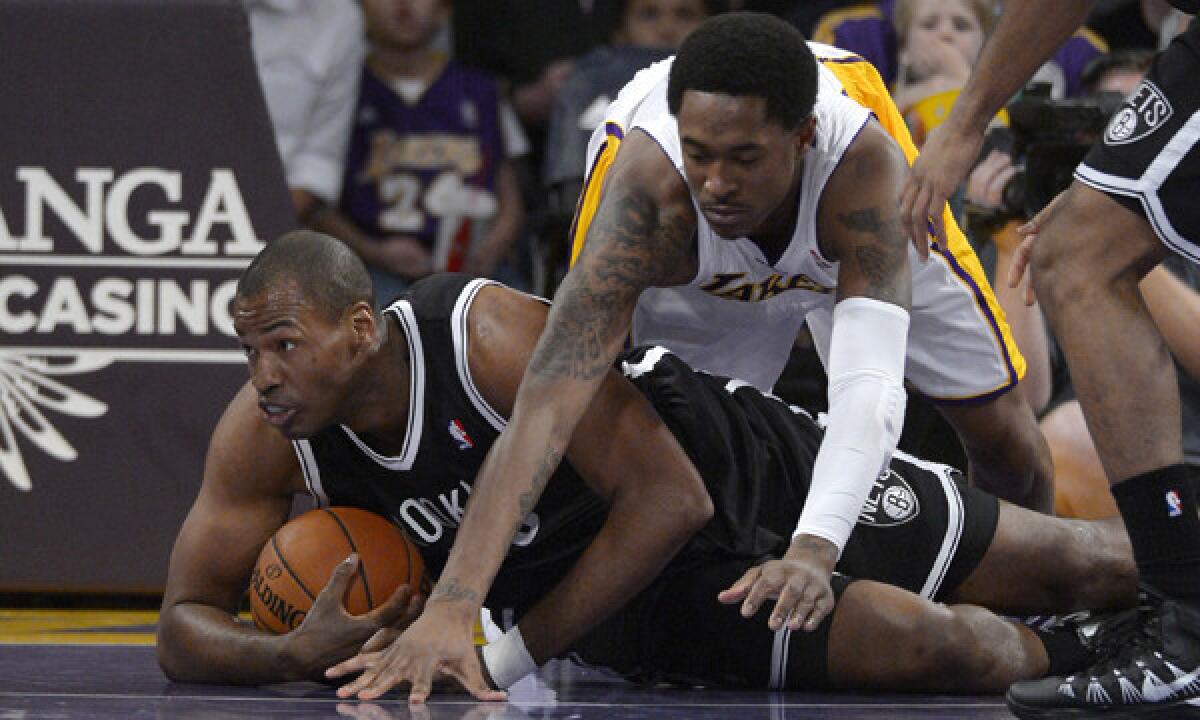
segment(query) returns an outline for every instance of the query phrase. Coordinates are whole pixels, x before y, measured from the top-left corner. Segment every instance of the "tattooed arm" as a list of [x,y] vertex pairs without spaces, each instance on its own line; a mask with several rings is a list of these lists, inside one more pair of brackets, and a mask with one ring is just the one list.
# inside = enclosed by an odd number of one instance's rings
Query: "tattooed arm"
[[743,616],[751,617],[767,598],[778,598],[767,624],[775,631],[786,622],[792,629],[815,630],[834,606],[829,578],[874,480],[894,450],[903,418],[904,399],[903,378],[911,289],[908,243],[898,217],[897,200],[907,169],[903,154],[874,121],[866,125],[825,187],[818,210],[818,242],[825,257],[839,261],[838,292],[826,361],[829,378],[829,408],[827,429],[815,462],[809,494],[786,556],[752,569],[718,597],[724,603],[742,602]]
[[509,424],[490,451],[477,478],[470,502],[508,519],[510,528],[503,547],[490,546],[478,555],[468,556],[464,524],[442,577],[471,578],[480,594],[485,594],[509,540],[540,497],[545,484],[560,462],[569,442],[629,332],[633,310],[642,291],[647,287],[676,285],[690,280],[695,272],[695,217],[686,185],[657,144],[641,132],[634,132],[625,140],[606,179],[603,193],[582,254],[564,279],[517,391]]
[[[686,185],[656,143],[638,131],[626,138],[608,175],[597,213],[591,224],[585,249],[563,282],[516,391],[509,423],[489,452],[476,480],[447,563],[426,605],[424,615],[406,636],[434,627],[470,628],[519,526],[535,505],[567,450],[577,425],[592,403],[628,333],[635,303],[645,287],[681,284],[695,275],[695,216]],[[411,700],[422,701],[429,693],[430,681],[437,671],[452,673],[469,687],[478,686],[479,663],[463,654],[461,636],[450,643],[431,637],[424,647],[393,645],[382,665],[368,667],[360,678],[338,692],[370,700],[404,679],[412,680]],[[549,644],[529,648],[540,653],[542,661],[558,649]],[[572,619],[575,628],[589,616],[586,611]],[[486,693],[475,692],[480,699],[491,699]],[[649,580],[642,576],[628,586]],[[587,429],[599,433],[602,424]],[[343,664],[348,671],[362,668]]]
[[906,162],[899,148],[876,122],[870,121],[851,145],[841,163],[827,184],[818,209],[818,241],[822,252],[829,259],[839,261],[838,302],[853,296],[869,297],[908,309],[911,301],[911,274],[904,231],[897,208],[897,198],[907,172]]

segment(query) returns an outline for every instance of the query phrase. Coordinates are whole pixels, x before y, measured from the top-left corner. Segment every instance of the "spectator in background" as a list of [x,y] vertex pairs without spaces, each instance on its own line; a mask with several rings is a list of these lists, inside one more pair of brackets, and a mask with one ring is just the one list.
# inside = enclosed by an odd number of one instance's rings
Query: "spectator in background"
[[540,245],[544,266],[554,275],[535,288],[540,294],[551,295],[556,282],[565,272],[569,240],[567,234],[584,178],[587,146],[592,132],[603,119],[605,110],[620,89],[641,69],[672,54],[686,35],[706,18],[720,9],[716,0],[613,0],[615,20],[608,44],[595,48],[580,58],[557,95],[550,118],[542,175],[542,180],[547,192],[545,221],[541,230]]
[[[455,55],[463,64],[488,71],[506,83],[509,97],[531,142],[531,170],[540,171],[547,127],[555,96],[572,71],[575,60],[593,47],[607,41],[605,31],[608,26],[602,0],[455,0],[453,5]],[[529,178],[531,191],[541,186],[537,178]],[[534,192],[532,199],[540,199],[540,192]]]
[[832,12],[842,8],[862,5],[863,0],[793,0],[775,13],[795,26],[807,37],[813,37],[813,32],[817,23]]
[[493,78],[480,71],[465,69],[436,47],[438,34],[449,18],[447,0],[366,0],[367,32],[372,46],[364,68],[347,160],[340,206],[321,215],[319,228],[342,239],[363,258],[371,272],[378,302],[387,303],[413,280],[436,271],[461,271],[481,276],[496,275],[523,223],[523,208],[515,172],[507,155],[501,127],[501,96]]
[[[831,11],[817,22],[812,34],[813,40],[850,50],[873,63],[889,86],[895,83],[898,71],[897,48],[897,33],[892,21],[896,0],[881,0],[877,2],[865,2]],[[1048,82],[1053,86],[1054,97],[1070,97],[1080,94],[1080,76],[1087,63],[1108,49],[1106,43],[1096,34],[1084,28],[1068,39],[1049,61],[1034,76],[1033,81]]]
[[893,9],[893,22],[898,38],[898,68],[892,96],[904,116],[918,148],[923,142],[925,133],[945,117],[958,92],[965,83],[991,29],[994,19],[991,0],[897,0]]
[[356,2],[320,0],[243,0],[250,24],[253,53],[295,210],[300,221],[308,226],[322,207],[335,203],[340,193],[343,167],[361,65],[365,51],[362,11]]

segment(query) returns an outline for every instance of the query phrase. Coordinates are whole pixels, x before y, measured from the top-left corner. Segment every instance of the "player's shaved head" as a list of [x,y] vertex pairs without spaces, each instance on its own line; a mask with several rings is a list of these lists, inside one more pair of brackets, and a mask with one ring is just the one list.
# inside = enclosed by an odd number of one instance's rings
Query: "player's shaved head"
[[249,265],[238,282],[237,298],[251,298],[287,283],[294,283],[314,309],[321,311],[329,318],[337,318],[345,309],[358,302],[364,302],[373,307],[373,291],[369,274],[359,257],[344,243],[330,236],[307,230],[298,230],[286,234],[269,243]]

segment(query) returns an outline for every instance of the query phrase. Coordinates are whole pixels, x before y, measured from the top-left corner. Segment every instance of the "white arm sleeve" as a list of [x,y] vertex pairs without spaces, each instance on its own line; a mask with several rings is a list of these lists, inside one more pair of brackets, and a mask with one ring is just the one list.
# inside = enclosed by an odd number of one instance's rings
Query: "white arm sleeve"
[[869,298],[853,297],[841,301],[835,306],[827,370],[829,377],[829,408],[826,432],[816,458],[810,490],[794,535],[814,535],[832,542],[841,553],[876,477],[889,461],[897,443],[903,422],[906,399],[903,382],[909,315],[902,307]]

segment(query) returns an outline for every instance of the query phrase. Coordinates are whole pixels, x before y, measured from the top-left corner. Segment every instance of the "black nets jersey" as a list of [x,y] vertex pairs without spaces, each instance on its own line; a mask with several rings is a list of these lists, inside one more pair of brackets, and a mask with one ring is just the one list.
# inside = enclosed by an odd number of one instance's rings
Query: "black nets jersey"
[[[310,490],[321,505],[353,505],[375,511],[401,526],[418,545],[434,578],[444,567],[476,475],[489,449],[507,422],[477,391],[469,369],[467,319],[473,301],[488,281],[444,273],[419,281],[385,311],[390,322],[406,336],[410,361],[409,423],[400,456],[384,457],[349,429],[340,425],[294,443]],[[616,366],[651,402],[701,474],[713,500],[715,517],[674,559],[668,571],[688,568],[720,558],[741,557],[751,562],[785,550],[805,499],[821,433],[816,423],[800,409],[763,394],[743,383],[694,371],[660,346],[630,350],[617,359]],[[487,600],[488,607],[524,610],[562,577],[603,523],[608,507],[564,461],[517,534]]]
[[[346,426],[335,426],[294,444],[310,490],[320,505],[349,505],[363,507],[392,520],[418,545],[432,577],[436,578],[445,564],[479,468],[506,421],[478,393],[468,367],[467,313],[477,293],[488,282],[457,275],[440,275],[416,284],[384,311],[391,331],[400,330],[407,340],[410,377],[408,425],[400,455],[389,457],[379,454]],[[542,496],[517,532],[487,600],[488,607],[524,608],[544,594],[567,570],[604,521],[607,505],[591,492],[566,461],[547,484]]]

